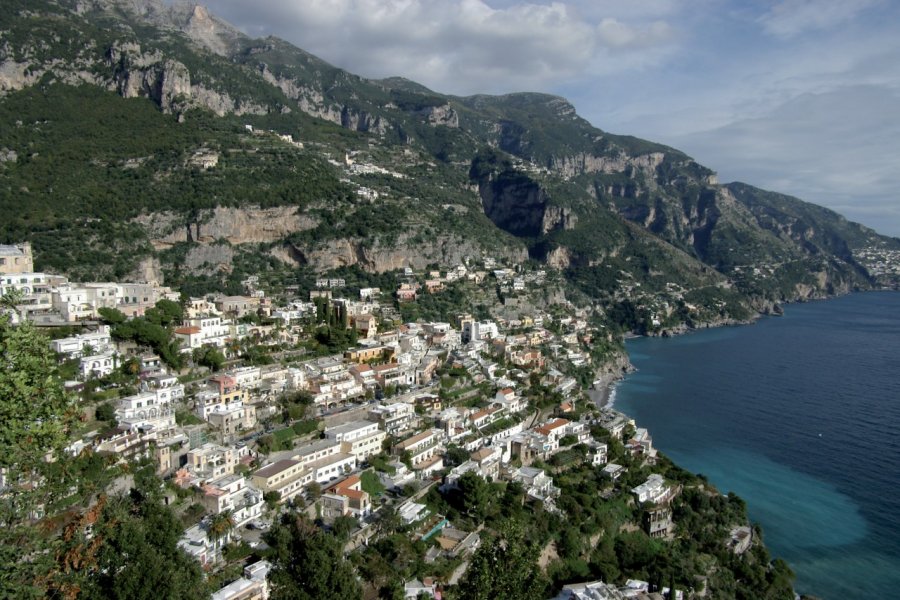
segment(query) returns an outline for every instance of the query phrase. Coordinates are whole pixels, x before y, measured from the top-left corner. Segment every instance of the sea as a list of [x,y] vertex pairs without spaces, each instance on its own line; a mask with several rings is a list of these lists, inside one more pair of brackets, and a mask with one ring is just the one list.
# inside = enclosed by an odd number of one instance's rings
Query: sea
[[900,292],[865,292],[827,300],[786,306],[783,317],[766,317],[751,325],[702,330],[674,338],[638,338],[626,343],[635,372],[617,385],[611,399],[615,407],[649,429],[656,447],[682,467],[705,476],[722,492],[733,491],[746,500],[751,520],[762,525],[765,541],[773,556],[785,559],[796,573],[795,590],[829,600],[900,596]]

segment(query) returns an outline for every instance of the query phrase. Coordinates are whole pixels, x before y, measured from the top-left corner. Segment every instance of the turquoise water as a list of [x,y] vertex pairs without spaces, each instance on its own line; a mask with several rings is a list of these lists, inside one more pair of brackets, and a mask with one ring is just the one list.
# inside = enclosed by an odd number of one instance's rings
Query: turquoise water
[[704,474],[723,491],[735,491],[747,501],[751,519],[761,524],[771,553],[786,559],[797,574],[796,590],[829,600],[900,596],[900,293],[876,292],[787,307],[783,317],[766,318],[751,326],[707,330],[672,339],[644,338],[628,342],[629,355],[638,370],[616,388],[614,406],[650,429],[656,446],[690,471]]

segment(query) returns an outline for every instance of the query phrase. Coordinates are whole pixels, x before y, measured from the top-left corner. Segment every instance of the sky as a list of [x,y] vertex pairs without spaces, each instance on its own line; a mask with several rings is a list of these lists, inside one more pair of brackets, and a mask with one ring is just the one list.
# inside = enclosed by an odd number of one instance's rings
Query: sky
[[676,147],[719,173],[720,182],[741,181],[827,206],[882,233],[900,237],[900,3],[896,0],[258,0],[206,0],[206,7],[254,38],[274,34],[337,66],[366,77],[404,76],[439,92],[458,95],[536,91],[562,95],[594,126],[613,133],[633,135]]

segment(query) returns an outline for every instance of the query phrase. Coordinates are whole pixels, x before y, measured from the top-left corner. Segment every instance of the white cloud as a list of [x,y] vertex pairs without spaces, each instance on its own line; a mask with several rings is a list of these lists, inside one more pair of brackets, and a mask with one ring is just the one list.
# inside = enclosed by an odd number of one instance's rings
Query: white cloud
[[652,46],[670,41],[673,29],[666,23],[662,21],[655,21],[642,28],[630,26],[614,18],[603,18],[597,27],[599,38],[603,45],[615,48],[642,46]]
[[[666,55],[673,37],[673,26],[661,18],[615,14],[597,15],[577,2],[536,2],[490,3],[479,0],[265,0],[249,3],[244,0],[210,0],[208,8],[253,35],[273,33],[343,68],[372,78],[400,75],[419,81],[439,91],[461,94],[551,89],[558,85],[589,76],[658,64]],[[671,2],[656,0],[660,11],[668,15]]]
[[210,10],[255,36],[274,34],[351,72],[370,77],[405,76],[441,92],[459,94],[541,91],[567,95],[582,115],[605,130],[645,137],[681,148],[729,179],[738,179],[830,206],[850,207],[845,214],[900,235],[895,195],[900,183],[894,173],[900,161],[897,103],[900,79],[900,4],[886,0],[771,0],[749,3],[737,0],[353,0],[208,0]]
[[900,132],[900,93],[883,87],[869,86],[854,86],[819,94],[805,94],[791,100],[759,118],[737,121],[717,129],[677,138],[677,145],[705,164],[718,167],[722,181],[740,180],[764,188],[786,193],[829,207],[884,233],[900,237],[900,173],[897,169]]
[[777,37],[788,38],[811,31],[831,29],[852,20],[863,11],[881,3],[881,0],[781,0],[757,20],[766,32]]

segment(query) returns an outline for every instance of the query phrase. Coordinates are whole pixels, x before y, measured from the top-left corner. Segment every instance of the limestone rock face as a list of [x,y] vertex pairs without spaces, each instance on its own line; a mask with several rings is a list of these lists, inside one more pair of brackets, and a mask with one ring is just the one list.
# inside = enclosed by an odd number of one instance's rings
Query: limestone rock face
[[503,182],[496,180],[481,183],[479,189],[485,214],[499,227],[515,235],[526,236],[534,236],[541,233],[545,225],[545,211],[549,202],[545,191],[531,181],[523,181]]
[[[375,245],[368,246],[359,240],[349,239],[336,239],[307,250],[293,247],[290,252],[291,258],[296,262],[309,265],[318,271],[334,269],[339,267],[357,265],[366,271],[380,273],[408,267],[419,270],[424,269],[431,263],[450,264],[460,264],[466,256],[471,256],[479,251],[478,247],[464,239],[447,236],[436,237],[423,243],[413,243],[409,236],[404,235],[389,246]],[[527,251],[523,248],[510,248],[501,256],[513,262],[522,262],[527,259]]]
[[114,69],[113,80],[116,91],[125,98],[139,97],[149,97],[165,111],[170,111],[177,100],[188,100],[192,94],[190,74],[186,66],[174,59],[166,59],[158,52],[142,53],[140,45],[133,43],[114,44],[107,52],[108,65]]
[[568,268],[571,265],[572,259],[571,253],[567,247],[561,246],[549,252],[546,258],[546,264],[551,267],[561,270]]
[[263,115],[267,113],[267,109],[260,105],[252,103],[248,103],[233,99],[229,94],[212,90],[201,85],[191,86],[191,96],[194,103],[208,108],[220,116],[231,113],[236,115],[251,114]]
[[212,245],[197,245],[192,247],[188,252],[185,259],[185,267],[190,271],[196,273],[210,274],[218,272],[231,272],[232,268],[232,263],[235,253],[234,249],[230,246],[226,244],[214,244]]
[[551,158],[550,168],[566,177],[571,177],[588,173],[602,173],[609,174],[625,172],[629,167],[650,173],[663,162],[666,154],[659,152],[655,152],[633,157],[622,154],[614,156],[596,156],[584,153],[568,156]]
[[556,230],[571,230],[575,228],[578,220],[577,215],[570,208],[554,206],[547,206],[544,212],[541,229],[542,233],[546,233]]
[[308,216],[299,212],[296,208],[284,206],[264,209],[256,207],[240,208],[218,207],[201,216],[197,222],[186,223],[184,217],[170,213],[156,213],[139,217],[135,220],[146,229],[153,245],[157,249],[164,249],[180,242],[212,243],[221,239],[235,245],[247,243],[268,243],[280,241],[293,232],[309,229],[316,225],[316,221]]
[[191,39],[213,52],[225,57],[228,53],[228,45],[223,39],[221,35],[221,26],[218,21],[211,16],[205,7],[196,4],[191,11],[191,14],[183,30]]
[[149,257],[140,261],[135,270],[126,277],[126,281],[130,281],[144,283],[149,283],[164,284],[164,279],[161,262],[155,257]]
[[34,84],[38,81],[43,73],[42,71],[31,71],[27,63],[20,63],[10,59],[0,62],[0,93],[19,90]]
[[387,129],[387,124],[381,117],[372,115],[364,111],[358,112],[353,111],[346,107],[341,110],[341,117],[340,124],[345,128],[362,132],[374,132],[383,135]]
[[426,122],[433,126],[441,125],[453,128],[459,128],[459,118],[457,112],[448,104],[445,105],[430,107],[420,110],[419,114],[424,118]]

